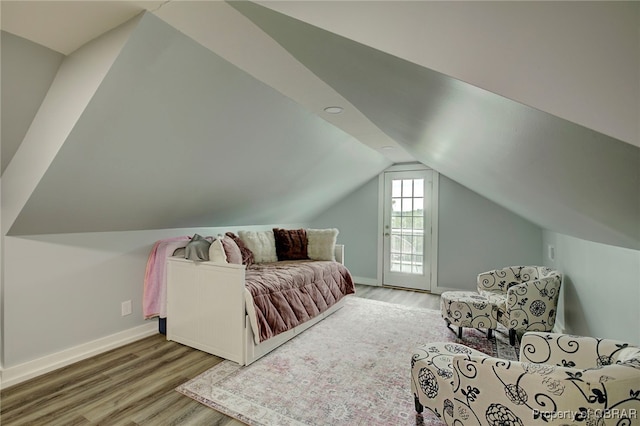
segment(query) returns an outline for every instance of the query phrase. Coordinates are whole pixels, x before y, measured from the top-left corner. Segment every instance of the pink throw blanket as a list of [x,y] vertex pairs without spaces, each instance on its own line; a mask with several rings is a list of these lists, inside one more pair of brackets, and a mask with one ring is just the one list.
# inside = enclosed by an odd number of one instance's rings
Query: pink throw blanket
[[143,304],[143,312],[145,318],[150,318],[158,316],[166,319],[166,259],[178,248],[185,247],[190,241],[190,236],[180,236],[157,241],[154,245],[151,251],[147,262],[144,281]]

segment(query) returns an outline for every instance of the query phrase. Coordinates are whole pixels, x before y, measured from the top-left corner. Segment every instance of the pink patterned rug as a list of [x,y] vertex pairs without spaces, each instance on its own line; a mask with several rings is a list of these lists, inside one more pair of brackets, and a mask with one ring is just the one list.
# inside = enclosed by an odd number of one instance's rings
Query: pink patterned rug
[[342,309],[251,365],[244,367],[226,360],[176,389],[207,406],[250,425],[423,425],[442,425],[427,409],[422,416],[416,416],[410,384],[410,364],[413,348],[429,342],[444,341],[461,343],[490,355],[516,360],[518,348],[509,346],[505,328],[498,330],[493,339],[487,339],[484,331],[464,329],[462,341],[446,325],[438,311],[412,308],[350,296]]

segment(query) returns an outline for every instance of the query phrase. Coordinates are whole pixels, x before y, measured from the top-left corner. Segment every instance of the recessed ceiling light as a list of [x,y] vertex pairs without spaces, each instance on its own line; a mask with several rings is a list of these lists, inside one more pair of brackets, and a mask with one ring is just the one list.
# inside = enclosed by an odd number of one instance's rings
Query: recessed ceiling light
[[343,108],[339,106],[331,106],[324,108],[324,111],[330,114],[340,114],[343,110]]

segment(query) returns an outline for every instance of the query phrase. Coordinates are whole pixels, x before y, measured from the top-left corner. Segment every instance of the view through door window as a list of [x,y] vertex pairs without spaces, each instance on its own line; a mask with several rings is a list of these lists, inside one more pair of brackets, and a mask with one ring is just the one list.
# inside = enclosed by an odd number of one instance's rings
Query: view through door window
[[390,270],[398,273],[423,274],[424,253],[424,179],[392,179],[391,195],[392,199],[391,214]]

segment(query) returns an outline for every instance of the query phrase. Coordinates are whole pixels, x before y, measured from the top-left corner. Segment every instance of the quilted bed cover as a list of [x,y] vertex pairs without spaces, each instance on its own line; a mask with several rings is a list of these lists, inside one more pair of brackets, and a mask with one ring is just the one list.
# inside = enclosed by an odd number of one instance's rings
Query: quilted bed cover
[[271,263],[255,264],[246,269],[245,281],[247,290],[251,295],[255,309],[255,319],[259,333],[255,333],[256,344],[293,328],[322,313],[347,295],[355,293],[355,287],[351,274],[345,266],[337,262],[327,261],[296,260]]

